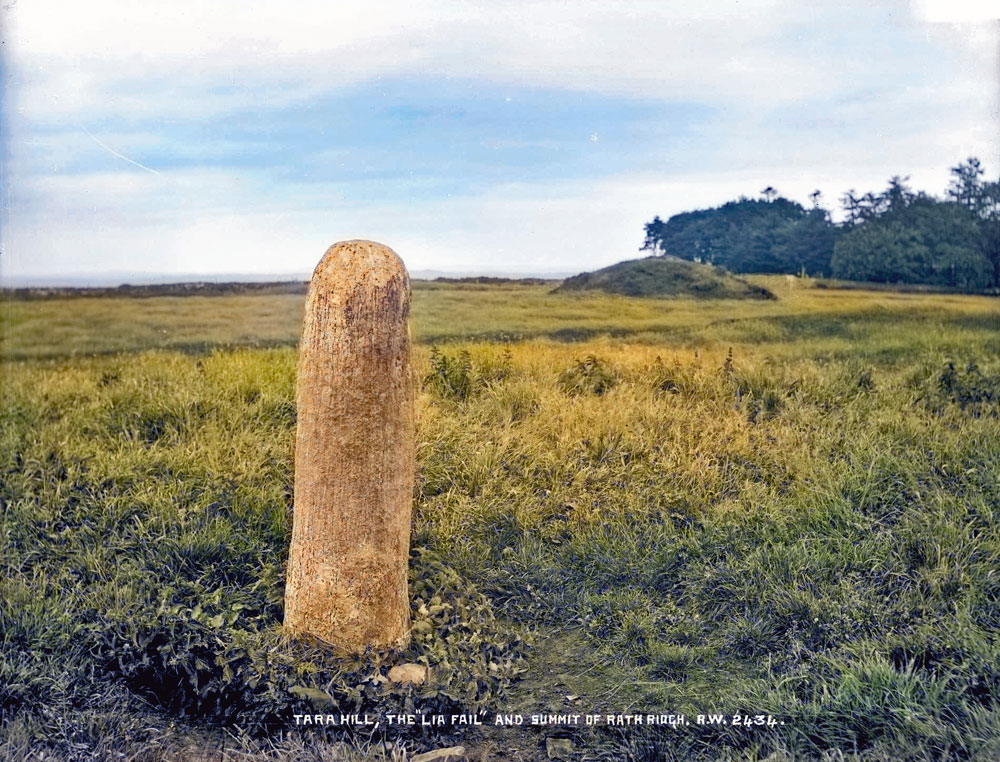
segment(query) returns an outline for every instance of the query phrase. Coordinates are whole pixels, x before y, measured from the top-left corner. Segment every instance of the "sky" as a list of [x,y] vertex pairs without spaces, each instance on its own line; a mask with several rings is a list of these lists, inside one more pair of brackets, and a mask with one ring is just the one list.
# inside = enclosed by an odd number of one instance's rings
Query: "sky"
[[0,208],[0,279],[10,282],[88,276],[138,282],[153,274],[308,274],[331,243],[354,238],[378,240],[398,252],[410,270],[467,273],[573,273],[640,256],[645,221],[774,189],[808,206],[811,191],[822,190],[822,205],[836,212],[843,192],[881,190],[893,175],[909,176],[913,187],[943,194],[951,167],[970,156],[979,156],[992,178],[1000,172],[997,11],[990,0],[873,0],[552,1],[548,0],[264,1],[2,0],[2,204]]

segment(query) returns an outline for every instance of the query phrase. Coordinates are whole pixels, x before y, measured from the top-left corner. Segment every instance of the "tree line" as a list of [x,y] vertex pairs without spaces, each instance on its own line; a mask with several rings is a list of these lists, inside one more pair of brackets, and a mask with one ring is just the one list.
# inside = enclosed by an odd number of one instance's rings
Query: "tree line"
[[835,224],[829,211],[821,206],[822,193],[810,193],[811,208],[783,197],[771,186],[763,190],[759,199],[743,197],[712,208],[680,213],[664,221],[657,216],[645,226],[644,250],[717,265],[738,273],[795,273],[871,282],[928,284],[974,290],[1000,288],[1000,181],[987,181],[979,159],[971,157],[950,170],[952,178],[943,198],[910,189],[906,178],[892,177],[884,191],[859,195],[852,189],[841,197],[844,221]]

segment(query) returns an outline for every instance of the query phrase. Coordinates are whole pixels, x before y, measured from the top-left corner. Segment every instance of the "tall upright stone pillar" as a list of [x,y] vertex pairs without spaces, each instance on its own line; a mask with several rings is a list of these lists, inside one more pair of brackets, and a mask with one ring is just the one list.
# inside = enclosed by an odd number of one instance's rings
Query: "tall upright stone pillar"
[[311,634],[347,652],[392,645],[404,639],[409,631],[408,560],[415,463],[414,394],[408,325],[410,291],[408,274],[400,258],[388,247],[369,241],[355,240],[337,243],[327,251],[314,272],[309,289],[299,353],[293,525],[285,598],[285,627],[294,634]]

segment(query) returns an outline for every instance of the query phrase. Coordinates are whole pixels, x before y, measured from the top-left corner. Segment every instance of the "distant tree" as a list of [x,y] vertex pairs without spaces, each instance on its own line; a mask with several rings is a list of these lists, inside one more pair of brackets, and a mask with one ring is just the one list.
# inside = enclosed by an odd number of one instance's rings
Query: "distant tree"
[[983,182],[982,178],[985,173],[978,158],[972,156],[949,170],[953,176],[947,194],[953,201],[969,208],[978,214],[988,195],[986,186],[989,184]]
[[781,265],[777,272],[796,273],[804,272],[814,275],[828,275],[831,271],[831,259],[840,231],[833,223],[828,212],[817,205],[807,211],[804,217],[786,223],[778,232],[776,243],[775,258]]
[[647,250],[652,251],[654,255],[663,254],[662,246],[663,238],[664,223],[659,216],[655,216],[653,221],[645,224],[645,238],[642,246],[639,250]]
[[863,221],[862,208],[862,199],[856,195],[856,191],[852,188],[847,191],[840,199],[841,204],[845,214],[847,226],[858,224]]
[[990,272],[990,285],[994,288],[1000,287],[1000,181],[983,181],[985,173],[978,158],[971,157],[951,169],[952,180],[947,192],[949,198],[968,209],[977,221],[982,237],[982,251],[989,264]]
[[734,272],[774,272],[797,273],[803,270],[814,274],[828,273],[837,231],[826,211],[818,207],[807,210],[797,203],[768,192],[769,199],[751,199],[743,197],[714,208],[685,212],[671,217],[665,222],[658,217],[645,225],[645,238],[642,249],[696,261],[703,261],[722,266]]
[[899,223],[886,221],[881,224],[861,225],[847,233],[837,242],[831,264],[834,275],[842,279],[877,282],[914,282],[918,276],[912,265],[914,259],[926,259],[926,250],[914,231]]
[[876,197],[876,213],[893,212],[904,209],[910,205],[917,196],[906,184],[910,177],[901,178],[897,175],[892,177],[887,188],[881,195]]
[[990,287],[1000,289],[1000,181],[985,181],[982,164],[973,156],[951,169],[952,179],[944,199],[911,189],[908,177],[898,175],[891,177],[883,191],[860,194],[852,188],[839,198],[846,219],[837,226],[820,203],[821,191],[810,193],[811,209],[780,196],[771,185],[762,190],[760,199],[740,198],[715,207],[676,214],[665,221],[658,216],[645,225],[644,251],[721,265],[734,272],[756,272],[829,274],[848,279],[936,284],[975,290]]
[[975,216],[967,207],[952,201],[941,201],[926,194],[911,192],[905,180],[897,176],[891,179],[886,190],[879,194],[869,193],[859,199],[852,191],[848,194],[854,202],[855,220],[835,244],[831,267],[834,275],[845,279],[881,282],[904,282],[954,286],[967,289],[978,289],[988,286],[990,279],[990,269],[982,247],[983,238]]

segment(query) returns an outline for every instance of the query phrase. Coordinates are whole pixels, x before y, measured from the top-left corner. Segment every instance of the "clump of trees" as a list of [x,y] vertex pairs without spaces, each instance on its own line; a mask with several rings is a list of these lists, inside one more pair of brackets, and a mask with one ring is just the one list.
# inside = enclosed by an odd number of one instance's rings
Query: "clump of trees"
[[658,217],[645,226],[646,238],[642,249],[724,267],[732,272],[751,273],[774,272],[793,272],[828,273],[837,232],[828,212],[816,203],[811,210],[780,196],[771,188],[766,188],[761,199],[740,198],[715,208],[682,213],[671,217],[665,222]]
[[677,214],[664,221],[657,217],[645,226],[646,237],[641,249],[694,261],[704,261],[741,273],[806,273],[861,281],[919,283],[978,290],[1000,287],[1000,181],[987,181],[979,159],[972,157],[951,169],[952,179],[943,199],[910,189],[905,178],[893,177],[884,192],[859,195],[852,189],[841,198],[845,221],[836,225],[829,212],[820,205],[821,192],[811,193],[811,209],[780,196],[771,186],[763,190],[757,199],[742,197],[713,208]]

